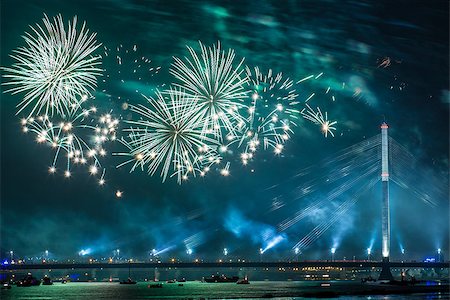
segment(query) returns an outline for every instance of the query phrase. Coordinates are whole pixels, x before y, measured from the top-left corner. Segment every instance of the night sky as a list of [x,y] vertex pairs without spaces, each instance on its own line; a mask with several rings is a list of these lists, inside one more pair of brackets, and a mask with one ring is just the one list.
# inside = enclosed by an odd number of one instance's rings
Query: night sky
[[[324,73],[323,77],[306,84],[300,98],[305,99],[309,91],[332,87],[336,102],[327,97],[318,97],[315,101],[338,123],[335,137],[324,137],[317,125],[300,120],[293,137],[285,146],[283,155],[275,156],[269,151],[258,153],[258,159],[245,166],[234,163],[227,178],[214,171],[204,178],[191,178],[180,186],[173,177],[162,184],[159,176],[150,176],[139,170],[129,174],[129,166],[115,169],[123,160],[110,154],[125,150],[118,142],[109,145],[107,158],[101,162],[107,169],[105,186],[101,187],[83,168],[74,168],[71,179],[47,171],[53,156],[49,148],[37,144],[32,136],[22,133],[16,106],[21,96],[1,93],[1,257],[12,249],[19,256],[40,256],[47,248],[54,258],[76,257],[81,249],[90,249],[93,257],[109,257],[117,247],[125,257],[146,257],[151,249],[169,249],[161,257],[186,257],[186,248],[192,248],[195,256],[210,260],[221,257],[223,248],[227,248],[230,256],[259,259],[259,248],[265,248],[272,237],[281,236],[281,241],[263,255],[273,259],[284,259],[293,257],[292,247],[316,225],[331,217],[335,203],[352,196],[350,191],[284,232],[276,231],[279,223],[330,192],[335,186],[319,185],[313,195],[290,202],[296,188],[331,171],[329,165],[319,163],[332,158],[346,148],[379,134],[379,125],[384,119],[390,124],[389,135],[415,156],[413,172],[408,173],[408,180],[430,195],[437,204],[434,208],[422,202],[416,194],[391,183],[392,223],[391,258],[399,258],[403,246],[409,259],[420,259],[435,255],[438,246],[448,258],[449,246],[449,78],[448,1],[282,1],[277,4],[273,1],[142,1],[123,0],[95,1],[3,0],[1,4],[1,66],[10,66],[13,62],[9,55],[13,49],[25,45],[21,36],[33,24],[40,23],[44,13],[51,17],[61,14],[66,22],[75,15],[97,34],[97,41],[112,50],[120,44],[131,49],[136,44],[141,54],[151,59],[154,66],[162,66],[159,74],[149,78],[142,92],[151,96],[154,87],[174,81],[168,72],[173,56],[188,56],[186,44],[194,46],[199,39],[206,45],[221,42],[224,49],[233,48],[239,59],[245,57],[245,64],[280,72],[296,81],[311,74]],[[366,249],[372,245],[375,258],[381,258],[381,184],[379,183],[361,196],[357,203],[301,254],[307,259],[328,258],[330,247],[337,247],[336,258],[365,257]],[[130,118],[119,100],[105,96],[105,92],[122,94],[131,103],[144,103],[142,97],[112,80],[103,82],[104,76],[99,78],[94,105],[122,119]],[[113,72],[117,66],[105,57],[102,66],[107,74]],[[281,195],[285,206],[275,210],[277,196]],[[294,176],[308,166],[316,166],[305,175]],[[385,57],[391,59],[388,67],[379,66]],[[122,199],[115,196],[116,189],[124,192]],[[350,176],[357,178],[362,175],[356,171]]]

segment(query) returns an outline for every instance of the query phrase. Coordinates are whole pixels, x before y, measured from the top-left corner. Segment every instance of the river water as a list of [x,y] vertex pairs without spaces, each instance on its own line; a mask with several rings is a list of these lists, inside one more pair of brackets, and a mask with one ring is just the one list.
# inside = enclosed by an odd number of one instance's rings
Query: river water
[[[57,283],[51,286],[41,286],[22,288],[14,286],[9,290],[1,290],[1,299],[36,299],[55,300],[65,299],[69,300],[104,299],[243,299],[262,298],[285,299],[314,299],[314,293],[326,291],[335,292],[357,290],[362,285],[357,282],[342,282],[332,281],[330,287],[321,287],[319,282],[258,281],[247,285],[237,285],[233,283],[217,283],[187,282],[182,285],[163,283],[163,288],[151,288],[154,283],[141,282],[135,285],[121,285],[116,282],[112,283],[97,282],[87,283],[69,283],[65,284]],[[335,299],[449,299],[449,293],[417,293],[406,295],[348,295],[332,298]],[[326,295],[322,294],[321,299],[327,299]],[[300,295],[305,297],[296,297]]]

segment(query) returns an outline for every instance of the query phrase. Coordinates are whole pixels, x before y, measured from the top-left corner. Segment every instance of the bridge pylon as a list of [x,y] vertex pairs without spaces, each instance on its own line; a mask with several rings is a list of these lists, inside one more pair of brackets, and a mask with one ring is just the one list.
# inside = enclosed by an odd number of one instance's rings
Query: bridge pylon
[[383,122],[381,125],[381,158],[382,168],[381,172],[382,190],[382,258],[382,270],[379,277],[379,280],[392,280],[393,278],[389,265],[390,247],[390,216],[389,193],[389,150],[388,127],[387,123]]

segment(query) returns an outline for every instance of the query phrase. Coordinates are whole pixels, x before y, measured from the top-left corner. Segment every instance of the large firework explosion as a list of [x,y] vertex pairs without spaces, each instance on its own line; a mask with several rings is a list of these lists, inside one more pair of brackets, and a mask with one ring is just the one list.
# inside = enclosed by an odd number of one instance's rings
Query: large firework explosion
[[206,134],[203,129],[203,120],[198,112],[199,108],[196,98],[190,98],[184,91],[175,88],[165,92],[156,91],[156,98],[146,97],[149,106],[140,105],[136,106],[130,104],[130,110],[138,115],[140,120],[124,121],[132,126],[125,130],[130,133],[127,138],[120,141],[128,148],[129,152],[116,154],[131,157],[131,159],[118,166],[133,162],[132,171],[139,166],[143,169],[148,164],[148,173],[153,176],[160,168],[163,183],[168,175],[177,177],[178,183],[187,179],[190,174],[194,176],[198,174],[203,175],[208,171],[211,164],[216,162],[215,151],[217,147],[217,141]]
[[[176,57],[170,73],[182,83],[163,93],[156,91],[156,98],[147,98],[150,105],[129,106],[131,111],[139,115],[140,121],[126,121],[133,126],[127,129],[129,136],[121,141],[127,147],[128,152],[117,154],[132,157],[118,167],[133,162],[132,171],[137,167],[143,169],[148,163],[148,173],[153,176],[159,168],[163,182],[169,176],[176,176],[179,184],[191,174],[204,176],[214,164],[221,175],[229,176],[231,163],[238,158],[245,166],[253,159],[258,149],[271,149],[275,155],[281,154],[285,144],[294,132],[293,127],[297,126],[297,120],[301,117],[320,125],[325,135],[333,133],[335,122],[328,121],[326,112],[324,117],[319,107],[317,113],[311,110],[307,102],[311,100],[315,93],[309,95],[302,104],[298,99],[297,87],[300,83],[311,78],[318,79],[322,74],[307,77],[295,83],[289,78],[284,78],[282,73],[275,73],[270,69],[265,73],[258,68],[246,67],[244,77],[240,68],[242,62],[233,70],[234,51],[222,52],[220,44],[207,48],[200,42],[201,60],[195,51],[188,46],[193,62],[186,58],[187,63]],[[299,107],[304,105],[310,109],[300,111]]]
[[31,27],[32,33],[25,33],[24,38],[27,45],[14,51],[11,57],[17,62],[11,67],[2,69],[8,73],[3,76],[10,80],[4,84],[12,87],[6,91],[13,94],[24,93],[23,99],[18,105],[18,113],[27,111],[28,117],[41,114],[51,116],[55,114],[63,115],[71,113],[73,105],[77,105],[80,98],[92,95],[91,91],[95,89],[97,76],[101,74],[100,63],[100,56],[93,56],[94,52],[100,45],[95,40],[97,34],[88,32],[85,22],[77,32],[77,17],[75,16],[66,29],[61,15],[53,18],[53,22],[45,15],[43,19],[44,26],[38,25]]
[[[190,57],[179,58],[175,57],[170,69],[175,81],[169,90],[161,92],[157,89],[165,85],[155,85],[150,79],[160,71],[145,55],[139,55],[135,44],[130,50],[120,45],[111,49],[104,47],[104,59],[111,58],[115,62],[106,68],[104,82],[114,87],[115,91],[103,89],[103,93],[133,114],[139,116],[139,120],[128,120],[129,128],[125,129],[126,136],[119,140],[127,147],[127,152],[117,154],[130,158],[118,167],[132,162],[131,171],[146,166],[149,174],[154,176],[159,169],[163,183],[168,176],[176,176],[178,184],[192,176],[204,176],[214,164],[223,176],[229,175],[231,162],[237,158],[245,165],[254,158],[257,149],[270,149],[276,154],[280,154],[293,133],[293,127],[297,126],[296,120],[301,116],[319,125],[326,136],[333,133],[336,122],[330,122],[326,111],[324,115],[319,107],[315,112],[308,104],[300,113],[297,85],[311,76],[295,82],[270,69],[265,73],[258,68],[243,67],[243,60],[235,61],[235,50],[223,51],[220,42],[209,47],[199,42],[200,53],[188,46]],[[90,116],[95,110],[82,108],[96,86],[96,78],[101,73],[99,56],[94,56],[94,51],[100,46],[95,39],[95,33],[89,34],[84,22],[81,29],[77,31],[77,17],[70,22],[67,31],[59,14],[52,22],[46,15],[43,20],[44,26],[37,25],[24,36],[27,46],[14,51],[13,58],[18,62],[9,68],[3,68],[12,94],[25,93],[23,101],[19,103],[18,113],[26,111],[28,115],[22,122],[24,131],[36,133],[38,142],[48,144],[56,149],[54,161],[49,170],[55,173],[59,159],[64,151],[67,161],[64,176],[71,177],[71,164],[87,164],[90,158],[90,174],[96,174],[100,165],[97,156],[107,153],[101,146],[106,140],[114,139],[118,121],[109,115],[100,117],[99,122],[105,124],[106,128],[94,125]],[[155,93],[155,97],[145,97],[148,105],[130,105],[131,95],[144,94]],[[87,135],[74,133],[74,129],[94,130],[93,141],[86,141]],[[103,173],[99,183],[104,184]],[[312,99],[313,93],[304,103]]]
[[231,48],[227,52],[221,49],[220,43],[207,47],[199,42],[201,51],[200,57],[192,47],[187,47],[192,58],[182,59],[175,57],[170,72],[181,83],[175,83],[174,85],[184,89],[187,94],[197,99],[198,117],[204,120],[203,131],[206,133],[212,132],[219,140],[223,139],[224,134],[229,133],[233,133],[237,124],[243,120],[239,110],[245,107],[243,102],[248,92],[243,88],[247,81],[247,77],[243,75],[244,69],[242,68],[243,60],[234,65],[235,53]]

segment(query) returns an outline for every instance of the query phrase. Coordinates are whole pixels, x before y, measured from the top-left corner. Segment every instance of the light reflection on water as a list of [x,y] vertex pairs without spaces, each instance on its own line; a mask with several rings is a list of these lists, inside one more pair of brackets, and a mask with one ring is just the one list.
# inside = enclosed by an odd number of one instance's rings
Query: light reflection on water
[[[193,299],[206,298],[246,299],[266,297],[270,297],[274,299],[305,299],[303,298],[295,298],[294,295],[305,292],[316,291],[319,289],[319,282],[285,282],[267,281],[265,282],[253,282],[249,285],[237,285],[233,283],[226,283],[212,284],[197,282],[187,282],[180,286],[177,284],[170,284],[164,283],[162,288],[151,288],[152,283],[146,283],[142,282],[135,285],[121,285],[117,283],[101,283],[97,282],[89,283],[70,283],[66,284],[56,283],[51,286],[42,286],[23,288],[13,286],[11,290],[2,290],[0,299],[65,299],[69,300],[84,299],[184,299],[189,298]],[[420,299],[448,299],[449,294],[425,293],[420,294],[402,295],[341,296],[339,299]],[[332,282],[332,287],[326,289],[330,291],[351,290],[361,285],[354,282]]]

